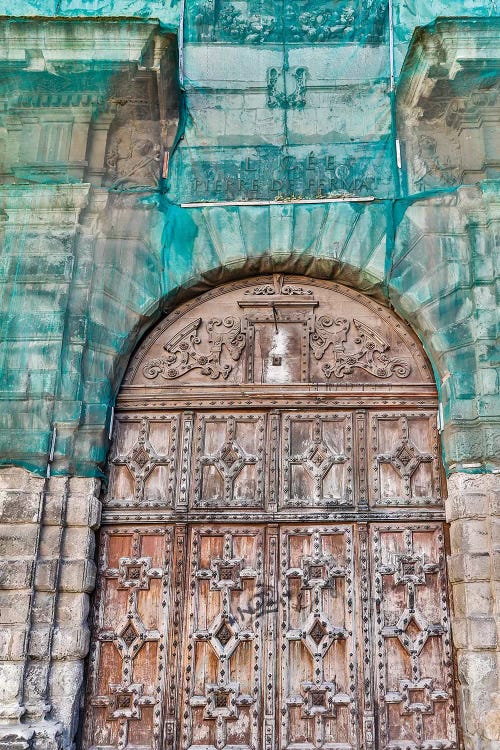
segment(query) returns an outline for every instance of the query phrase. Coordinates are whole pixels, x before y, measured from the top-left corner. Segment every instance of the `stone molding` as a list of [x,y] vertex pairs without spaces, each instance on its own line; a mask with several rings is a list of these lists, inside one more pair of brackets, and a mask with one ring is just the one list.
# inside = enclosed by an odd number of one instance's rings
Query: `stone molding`
[[75,63],[86,63],[93,66],[103,62],[109,66],[125,63],[141,63],[148,50],[154,42],[154,36],[159,24],[152,20],[135,20],[129,19],[117,21],[101,19],[99,23],[81,19],[72,25],[71,45],[66,44],[61,21],[52,20],[4,19],[0,24],[0,66],[14,67],[25,71],[40,72],[48,69],[51,73],[63,64],[74,68]]

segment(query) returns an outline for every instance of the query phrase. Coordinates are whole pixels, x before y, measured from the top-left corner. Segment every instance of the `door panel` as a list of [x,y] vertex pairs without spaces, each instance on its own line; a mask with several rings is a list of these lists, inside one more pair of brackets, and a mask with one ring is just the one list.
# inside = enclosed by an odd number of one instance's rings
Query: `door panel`
[[120,750],[129,746],[156,749],[161,745],[165,659],[165,646],[170,628],[168,622],[173,529],[167,527],[160,529],[129,529],[121,528],[105,530],[101,536],[100,575],[94,622],[94,639],[90,659],[89,692],[89,708],[86,729],[86,747],[114,747]]
[[353,492],[352,481],[352,413],[300,413],[283,414],[283,449],[282,507],[330,507],[351,505]]
[[117,528],[103,532],[99,589],[92,654],[87,746],[98,748],[160,748],[164,714],[164,746],[169,750],[400,750],[456,748],[453,668],[447,601],[443,526],[439,523],[388,523],[366,524],[222,524],[133,529]]
[[232,507],[246,507],[263,508],[264,500],[264,462],[266,431],[266,415],[255,413],[228,414],[219,412],[215,414],[201,414],[197,416],[195,428],[196,432],[194,463],[194,482],[192,507],[228,509]]
[[442,505],[440,486],[440,462],[438,450],[438,437],[435,412],[419,411],[401,413],[396,412],[371,414],[371,427],[370,456],[372,468],[370,487],[370,494],[373,506],[425,506]]
[[175,478],[177,467],[178,449],[179,413],[169,415],[125,416],[121,414],[117,420],[107,502],[107,507],[139,507],[143,508],[164,507],[173,507],[175,502]]
[[259,747],[262,724],[262,618],[259,604],[263,589],[264,528],[219,528],[193,527],[190,532],[188,585],[189,593],[186,609],[186,629],[184,647],[184,683],[182,717],[182,748],[248,750]]
[[456,745],[453,672],[450,631],[447,603],[443,529],[441,524],[411,525],[386,524],[375,526],[371,529],[375,602],[375,622],[380,713],[379,718],[380,747],[402,750],[423,746],[432,750]]
[[357,672],[354,635],[353,547],[352,528],[348,526],[285,528],[281,530],[280,610],[279,617],[281,631],[279,649],[281,656],[280,683],[280,747],[284,750],[343,748],[347,750],[357,746]]

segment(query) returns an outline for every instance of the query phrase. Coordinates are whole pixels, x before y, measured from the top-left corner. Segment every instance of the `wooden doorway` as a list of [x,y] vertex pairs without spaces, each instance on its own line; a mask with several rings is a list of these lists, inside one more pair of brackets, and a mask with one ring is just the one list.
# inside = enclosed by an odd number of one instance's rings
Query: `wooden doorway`
[[391,311],[364,296],[335,283],[275,275],[226,285],[180,307],[154,329],[132,359],[118,402],[108,490],[104,503],[87,707],[86,748],[160,750],[376,750],[438,750],[457,747],[453,672],[446,581],[441,469],[436,421],[436,392],[429,367],[413,334]]

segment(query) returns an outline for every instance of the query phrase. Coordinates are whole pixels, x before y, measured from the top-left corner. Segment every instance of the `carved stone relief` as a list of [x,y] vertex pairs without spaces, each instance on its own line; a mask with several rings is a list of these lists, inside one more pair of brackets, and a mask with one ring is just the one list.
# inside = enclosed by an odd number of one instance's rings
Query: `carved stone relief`
[[350,40],[363,35],[371,42],[378,40],[383,33],[386,8],[382,0],[369,0],[362,6],[352,0],[338,0],[334,5],[324,0],[303,0],[299,5],[291,4],[285,6],[273,0],[256,1],[252,0],[223,0],[219,4],[212,0],[199,0],[194,9],[189,37],[194,41],[220,41],[250,44],[261,44],[267,42],[283,42],[283,22],[282,15],[286,13],[287,37],[289,42],[326,43]]
[[[276,108],[287,109],[295,109],[299,110],[304,108],[306,103],[306,89],[307,69],[303,67],[299,67],[292,71],[288,71],[284,69],[279,70],[275,68],[270,68],[267,73],[267,106],[272,109]],[[285,81],[285,76],[289,76],[294,81],[289,94],[287,88]]]
[[185,385],[227,381],[233,384],[288,385],[310,383],[375,383],[385,381],[402,385],[429,381],[430,373],[416,342],[403,323],[382,307],[339,285],[276,275],[244,284],[236,283],[217,293],[208,293],[205,297],[184,306],[185,313],[164,322],[150,335],[132,364],[127,379],[136,384],[153,383],[164,388],[173,380]]

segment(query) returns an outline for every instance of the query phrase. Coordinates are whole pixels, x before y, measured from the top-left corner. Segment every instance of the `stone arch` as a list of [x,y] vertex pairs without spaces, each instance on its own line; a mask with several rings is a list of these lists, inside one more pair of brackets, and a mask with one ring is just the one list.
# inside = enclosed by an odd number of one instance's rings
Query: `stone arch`
[[[123,745],[129,736],[151,737],[151,747],[190,748],[198,746],[284,748],[314,733],[316,747],[329,747],[333,740],[355,747],[382,747],[391,742],[407,742],[409,731],[430,744],[443,740],[455,747],[454,685],[446,599],[442,483],[436,426],[436,392],[430,367],[413,331],[384,304],[333,281],[276,273],[225,283],[176,307],[144,339],[129,364],[117,404],[110,482],[104,504],[98,595],[91,662],[86,747]],[[274,691],[275,653],[283,653],[282,680]],[[254,604],[262,590],[275,592],[257,616]],[[260,618],[272,636],[261,637]],[[422,725],[423,714],[435,717],[429,725]],[[302,589],[313,592],[304,606]],[[179,669],[185,690],[177,690]],[[379,615],[372,607],[372,598],[378,599]]]

